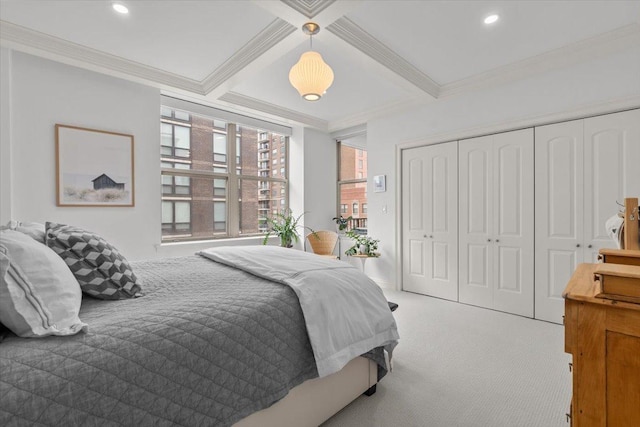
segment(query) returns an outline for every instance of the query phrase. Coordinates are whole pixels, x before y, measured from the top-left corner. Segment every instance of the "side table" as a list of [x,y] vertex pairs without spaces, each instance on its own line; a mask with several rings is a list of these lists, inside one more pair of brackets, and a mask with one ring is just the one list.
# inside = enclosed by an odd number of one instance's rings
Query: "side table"
[[347,255],[351,257],[360,259],[362,268],[361,270],[364,274],[366,260],[370,258],[379,258],[381,254],[377,253],[379,254],[371,255],[358,254],[352,255]]

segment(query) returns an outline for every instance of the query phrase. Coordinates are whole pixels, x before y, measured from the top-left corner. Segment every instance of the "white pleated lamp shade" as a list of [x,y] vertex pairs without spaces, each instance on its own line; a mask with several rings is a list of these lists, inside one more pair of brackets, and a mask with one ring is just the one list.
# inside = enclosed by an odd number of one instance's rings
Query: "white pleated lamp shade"
[[334,79],[334,74],[330,66],[325,63],[322,57],[318,52],[312,51],[307,51],[301,55],[300,60],[290,69],[289,78],[291,84],[305,100],[312,101],[319,100],[325,92],[331,85]]

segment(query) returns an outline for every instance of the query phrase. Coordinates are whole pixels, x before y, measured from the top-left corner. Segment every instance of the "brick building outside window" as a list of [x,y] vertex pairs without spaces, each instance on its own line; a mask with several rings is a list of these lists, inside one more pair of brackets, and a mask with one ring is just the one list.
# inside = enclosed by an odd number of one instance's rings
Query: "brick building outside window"
[[266,217],[285,210],[288,206],[287,155],[288,137],[270,132],[162,106],[161,111],[161,124],[162,218],[162,241],[199,240],[261,234],[267,230]]

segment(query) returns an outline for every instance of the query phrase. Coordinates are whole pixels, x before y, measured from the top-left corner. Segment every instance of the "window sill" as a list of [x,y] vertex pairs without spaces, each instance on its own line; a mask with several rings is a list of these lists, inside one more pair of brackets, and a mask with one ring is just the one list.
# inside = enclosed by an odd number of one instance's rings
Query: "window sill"
[[[249,242],[253,240],[258,241],[261,243],[264,239],[264,235],[255,235],[253,236],[249,236],[229,238],[218,238],[202,240],[188,240],[180,241],[162,242],[159,244],[155,244],[156,248],[165,247],[175,246],[196,245],[201,245],[205,244],[218,246],[227,243],[244,243]],[[270,236],[269,240],[276,238],[276,236]]]

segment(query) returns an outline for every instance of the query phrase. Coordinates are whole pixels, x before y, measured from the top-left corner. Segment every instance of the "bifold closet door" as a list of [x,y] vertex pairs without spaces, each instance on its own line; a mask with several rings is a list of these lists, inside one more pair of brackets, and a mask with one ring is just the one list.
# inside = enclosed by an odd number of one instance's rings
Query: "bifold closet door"
[[577,265],[582,262],[596,262],[600,248],[614,248],[616,243],[606,234],[605,224],[608,218],[616,214],[618,210],[617,202],[621,203],[625,197],[640,197],[640,109],[539,127],[535,129],[536,141],[536,235],[535,318],[561,324],[564,311],[563,290]]
[[584,183],[585,190],[584,205],[585,225],[584,232],[585,262],[595,262],[600,248],[612,248],[616,245],[607,234],[605,226],[607,219],[617,213],[619,209],[618,203],[624,203],[624,197],[640,197],[640,109],[627,111],[584,119],[585,163]]
[[533,164],[533,128],[465,140],[459,142],[460,209],[459,214],[460,273],[459,284],[460,302],[476,305],[525,316],[533,317],[534,280],[534,236],[533,195],[534,187]]
[[584,187],[583,183],[584,153],[583,134],[584,120],[577,120],[535,128],[535,213],[536,229],[535,248],[536,254],[535,265],[535,318],[561,324],[564,311],[564,301],[562,294],[577,265],[583,261]]
[[404,150],[402,156],[402,204],[403,220],[402,225],[403,257],[403,290],[420,293],[441,298],[458,301],[458,251],[457,218],[458,208],[457,187],[457,142],[441,144]]

